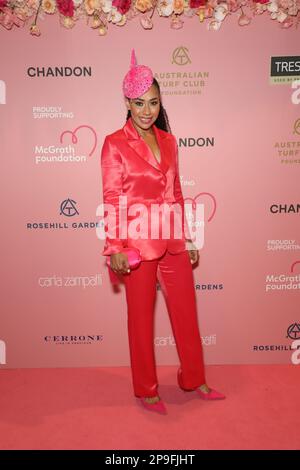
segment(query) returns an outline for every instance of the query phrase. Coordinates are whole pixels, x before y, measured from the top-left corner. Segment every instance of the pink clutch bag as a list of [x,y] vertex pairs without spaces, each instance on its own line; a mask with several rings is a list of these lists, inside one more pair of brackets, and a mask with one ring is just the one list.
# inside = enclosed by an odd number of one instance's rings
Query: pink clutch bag
[[[130,268],[133,269],[139,266],[142,260],[141,257],[139,250],[135,248],[123,248],[121,252],[127,255],[127,256]],[[118,284],[120,281],[117,274],[110,268],[110,256],[107,256],[107,261],[106,259],[107,264],[109,267],[109,271],[110,279],[113,284]]]

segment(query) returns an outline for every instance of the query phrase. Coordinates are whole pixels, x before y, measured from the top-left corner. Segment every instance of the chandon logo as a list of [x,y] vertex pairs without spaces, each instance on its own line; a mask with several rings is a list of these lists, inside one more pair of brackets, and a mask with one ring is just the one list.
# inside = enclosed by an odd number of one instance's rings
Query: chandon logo
[[213,147],[214,145],[214,137],[195,137],[197,138],[189,137],[182,137],[184,138],[179,138],[179,147],[209,147],[207,146]]
[[27,71],[27,75],[32,78],[47,77],[79,77],[92,76],[92,70],[91,66],[77,66],[73,67],[28,67]]
[[270,212],[274,214],[277,213],[294,213],[292,214],[299,213],[300,211],[300,204],[298,203],[294,203],[296,204],[272,204],[270,207]]
[[2,80],[0,80],[0,104],[6,104],[6,85],[4,81]]
[[4,341],[2,340],[0,340],[0,364],[6,364],[6,345]]

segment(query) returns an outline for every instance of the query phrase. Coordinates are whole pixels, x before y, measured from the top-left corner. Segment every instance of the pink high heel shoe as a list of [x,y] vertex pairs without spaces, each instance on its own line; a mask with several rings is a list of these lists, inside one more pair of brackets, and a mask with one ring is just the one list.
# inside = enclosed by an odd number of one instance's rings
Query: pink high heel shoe
[[156,412],[160,414],[166,415],[167,414],[167,410],[165,406],[163,401],[161,399],[158,401],[154,403],[148,403],[144,397],[140,397],[139,400],[142,406],[149,411]]
[[218,400],[225,399],[226,397],[225,395],[215,390],[210,388],[208,393],[203,392],[198,388],[195,390],[201,399],[206,400]]

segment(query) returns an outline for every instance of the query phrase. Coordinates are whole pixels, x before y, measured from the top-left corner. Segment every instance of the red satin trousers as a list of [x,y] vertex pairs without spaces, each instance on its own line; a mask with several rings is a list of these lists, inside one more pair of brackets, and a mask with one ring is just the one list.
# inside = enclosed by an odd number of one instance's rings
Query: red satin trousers
[[159,280],[166,302],[180,363],[177,376],[178,383],[181,388],[187,390],[192,390],[205,383],[205,377],[202,346],[197,317],[197,311],[192,268],[188,251],[171,255],[167,250],[164,255],[158,259],[147,261],[142,261],[137,269],[132,270],[130,274],[124,276],[128,314],[128,331],[132,376],[134,392],[137,397],[152,397],[157,395],[158,383],[156,372],[156,368],[154,348],[154,308],[156,293],[156,281]]

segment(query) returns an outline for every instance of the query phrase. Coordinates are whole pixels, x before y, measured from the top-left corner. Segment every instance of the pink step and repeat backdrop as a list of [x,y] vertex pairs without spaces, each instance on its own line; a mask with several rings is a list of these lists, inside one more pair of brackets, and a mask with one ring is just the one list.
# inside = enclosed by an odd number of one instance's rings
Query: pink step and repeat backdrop
[[[69,31],[59,26],[57,17],[49,17],[42,24],[42,37],[32,37],[25,28],[8,32],[0,30],[1,52],[0,95],[1,141],[1,288],[0,355],[1,368],[129,365],[125,292],[122,284],[118,293],[112,290],[101,252],[104,243],[96,237],[97,207],[102,201],[100,154],[104,136],[125,125],[126,111],[121,88],[122,79],[129,66],[131,48],[135,46],[138,62],[150,65],[161,85],[163,103],[168,113],[172,130],[178,139],[182,190],[184,195],[204,204],[205,218],[205,238],[199,266],[194,270],[195,289],[206,364],[292,363],[295,344],[300,335],[299,297],[300,279],[300,164],[300,29],[282,30],[268,17],[259,16],[251,26],[240,28],[233,17],[226,20],[218,32],[208,31],[196,21],[187,19],[183,30],[171,30],[168,21],[156,20],[154,30],[144,31],[135,19],[123,27],[111,27],[107,36],[101,37],[82,23]],[[179,360],[162,294],[158,285],[156,311],[155,351],[158,364],[176,364]],[[64,76],[53,76],[54,67],[64,68]]]

